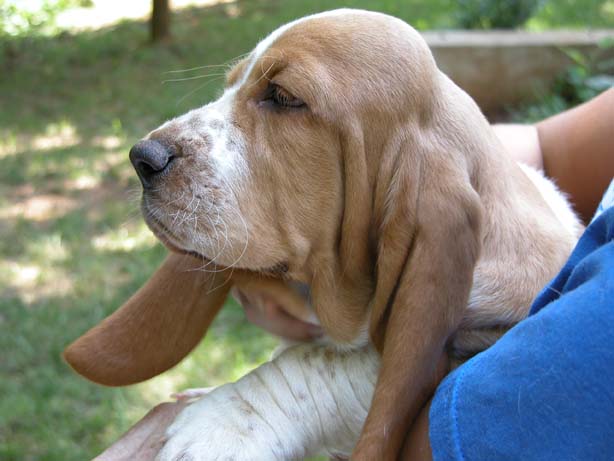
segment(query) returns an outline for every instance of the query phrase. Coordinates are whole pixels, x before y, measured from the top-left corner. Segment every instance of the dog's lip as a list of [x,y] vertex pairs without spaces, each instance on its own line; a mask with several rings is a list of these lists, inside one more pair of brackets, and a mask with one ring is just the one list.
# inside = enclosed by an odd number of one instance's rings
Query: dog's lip
[[[251,272],[258,273],[263,275],[276,276],[280,277],[285,275],[288,272],[289,268],[288,264],[284,262],[280,262],[265,268],[259,268],[255,269],[251,268],[238,267],[238,269]],[[170,250],[180,254],[188,255],[197,258],[206,264],[214,264],[221,270],[232,269],[230,267],[219,265],[209,258],[195,251],[183,249],[173,246],[166,245]]]
[[[288,264],[284,262],[280,262],[265,268],[258,268],[258,269],[238,267],[239,269],[264,275],[277,276],[283,276],[288,272],[289,268]],[[219,265],[209,258],[195,251],[183,249],[170,244],[165,244],[170,250],[176,253],[182,254],[194,257],[206,264],[213,264],[217,266],[219,270],[231,269],[231,267]]]
[[[146,217],[146,221],[154,234],[161,242],[165,246],[171,251],[175,253],[191,256],[200,260],[207,265],[212,263],[221,271],[229,268],[218,264],[211,259],[196,251],[183,248],[171,239],[173,235],[168,228],[145,209],[144,214]],[[261,274],[275,276],[284,276],[289,270],[289,263],[281,261],[273,265],[265,268],[248,268],[236,267],[240,269]]]
[[164,224],[149,213],[144,205],[143,213],[148,226],[161,243],[174,253],[189,255],[196,257],[206,262],[210,262],[210,260],[197,252],[185,249],[173,241],[173,235],[170,231]]

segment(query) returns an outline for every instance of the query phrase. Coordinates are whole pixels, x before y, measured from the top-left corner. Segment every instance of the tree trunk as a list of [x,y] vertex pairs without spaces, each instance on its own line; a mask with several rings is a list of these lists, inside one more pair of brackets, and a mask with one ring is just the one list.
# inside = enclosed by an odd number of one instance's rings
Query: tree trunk
[[153,5],[151,21],[151,38],[153,42],[158,42],[168,40],[170,36],[170,11],[169,0],[153,0]]

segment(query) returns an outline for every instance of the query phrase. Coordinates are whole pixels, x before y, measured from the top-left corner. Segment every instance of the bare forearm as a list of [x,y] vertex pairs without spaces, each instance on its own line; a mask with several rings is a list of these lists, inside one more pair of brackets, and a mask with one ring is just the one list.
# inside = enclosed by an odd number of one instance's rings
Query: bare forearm
[[578,107],[547,119],[537,124],[539,138],[543,159],[545,174],[555,180],[559,187],[569,195],[575,207],[585,222],[592,216],[605,189],[614,175],[614,89],[610,89],[592,100]]
[[518,162],[525,164],[539,170],[543,170],[543,159],[537,129],[535,125],[514,124],[495,124],[493,128],[497,136],[510,155]]

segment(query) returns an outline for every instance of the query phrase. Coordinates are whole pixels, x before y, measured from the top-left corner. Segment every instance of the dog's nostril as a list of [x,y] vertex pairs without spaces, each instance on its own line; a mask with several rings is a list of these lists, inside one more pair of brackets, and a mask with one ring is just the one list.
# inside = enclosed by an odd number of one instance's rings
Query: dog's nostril
[[148,187],[157,176],[166,169],[174,157],[170,149],[161,143],[155,140],[143,140],[134,145],[131,149],[129,155],[130,160],[134,167],[144,187]]

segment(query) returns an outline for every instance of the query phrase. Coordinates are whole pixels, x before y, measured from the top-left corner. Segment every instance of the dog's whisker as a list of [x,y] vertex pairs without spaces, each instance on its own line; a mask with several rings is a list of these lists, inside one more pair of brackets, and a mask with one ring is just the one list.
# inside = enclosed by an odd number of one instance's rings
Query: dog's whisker
[[[181,212],[182,214],[185,210],[185,208],[181,208],[174,214],[174,218],[170,225],[171,228],[174,228],[178,217]],[[192,199],[188,205],[187,208],[189,208],[194,199],[194,192],[193,195]],[[165,205],[168,207],[174,202],[169,202]],[[182,194],[181,199],[185,195],[185,191],[182,191]],[[179,223],[180,227],[181,223]]]
[[179,82],[188,81],[206,78],[213,77],[225,76],[227,74],[225,73],[209,73],[211,74],[206,74],[202,75],[179,78],[169,79],[164,80],[161,82],[162,84],[175,82]]
[[[215,291],[219,288],[227,284],[231,278],[232,276],[233,271],[231,270],[229,274],[222,283],[218,285],[213,288],[210,288],[207,293],[208,294],[209,294]],[[222,271],[216,271],[219,272],[224,272]]]
[[[268,80],[270,80],[267,75],[267,74],[274,66],[277,62],[278,61],[274,58],[272,59],[275,59],[273,63],[268,67],[266,71],[263,71],[261,76],[253,83],[249,86],[251,87],[256,85],[257,84],[264,78]],[[261,70],[263,69],[262,65],[262,61],[261,64]]]
[[[203,265],[197,268],[193,269],[194,270],[211,273],[216,273],[221,271],[219,270],[207,270],[207,267],[213,264],[214,266],[216,260],[223,252],[228,242],[226,235],[224,235],[225,239],[224,246],[220,249],[216,250],[216,255],[212,259],[208,261]],[[216,242],[219,249],[219,241],[218,226],[214,224],[211,226],[216,234]],[[218,216],[218,221],[220,217],[219,208],[216,209]],[[224,226],[226,226],[224,222],[220,221]],[[212,221],[209,219],[210,223]]]
[[194,89],[189,92],[180,98],[176,103],[176,105],[178,105],[182,102],[188,97],[200,90],[217,81],[221,80],[224,77],[217,77],[208,81]]
[[185,190],[182,190],[181,195],[175,199],[172,200],[166,203],[167,206],[175,203],[181,200],[182,200],[185,195]]
[[[243,226],[245,233],[245,243],[242,250],[240,254],[233,263],[227,266],[233,270],[234,268],[241,260],[245,254],[248,248],[249,242],[249,230],[245,219],[237,202],[236,202],[235,206],[232,207],[232,211],[237,215],[241,222]],[[224,180],[224,184],[228,190],[233,190],[228,183]]]
[[[194,207],[191,211],[189,215],[183,220],[182,224],[184,223],[188,223],[188,220],[194,221],[196,219],[197,221],[197,212],[201,202],[200,198],[199,200],[198,198],[196,204]],[[194,228],[193,235],[198,235],[197,230],[198,229]]]
[[161,73],[164,74],[177,74],[191,72],[199,70],[215,68],[219,69],[220,68],[228,68],[232,65],[228,64],[224,63],[225,64],[213,64],[200,66],[184,69],[180,69],[165,71]]
[[222,224],[224,227],[224,244],[222,247],[212,259],[203,266],[198,269],[204,272],[215,273],[223,271],[219,269],[207,270],[206,268],[211,265],[215,265],[215,261],[223,254],[229,241],[227,236],[228,228],[223,220]]
[[234,269],[238,264],[241,260],[245,254],[248,248],[249,242],[249,233],[247,224],[244,218],[240,212],[241,211],[236,211],[238,216],[240,219],[243,225],[245,232],[245,243],[241,253],[235,261],[229,266],[231,269],[231,276],[234,270]]
[[[204,270],[204,268],[200,268],[203,272],[214,273],[222,272],[229,269],[231,270],[230,272],[231,276],[235,268],[240,261],[243,257],[247,250],[249,241],[247,237],[244,245],[244,246],[240,254],[230,265],[226,266],[222,269],[216,270]],[[241,216],[246,232],[246,237],[247,235],[247,226],[243,218]]]
[[196,198],[196,195],[194,191],[191,193],[193,194],[192,198],[184,210],[185,210],[184,216],[180,222],[177,225],[178,228],[182,227],[185,222],[191,217],[194,211],[190,208],[192,208],[192,204]]
[[252,51],[245,53],[235,57],[221,64],[214,64],[199,66],[185,69],[181,69],[166,71],[162,74],[169,74],[190,72],[203,69],[210,68],[218,68],[225,67],[229,68],[233,66],[233,65],[244,57],[249,55]]
[[[219,207],[216,207],[215,212],[216,210],[217,216],[215,223],[211,218],[210,221],[215,232],[215,245],[216,249],[215,250],[217,256],[221,251],[221,247],[219,234],[218,227],[216,224],[219,223],[220,217],[220,211]],[[202,267],[207,267],[210,263],[208,262]],[[216,258],[213,258],[212,262]]]
[[[214,263],[223,253],[230,241],[228,238],[228,227],[223,219],[220,220],[224,230],[223,235],[224,239],[224,243],[222,247],[216,255],[205,267]],[[215,269],[211,271],[204,270],[204,272],[212,272],[214,273],[222,271],[220,270]]]

